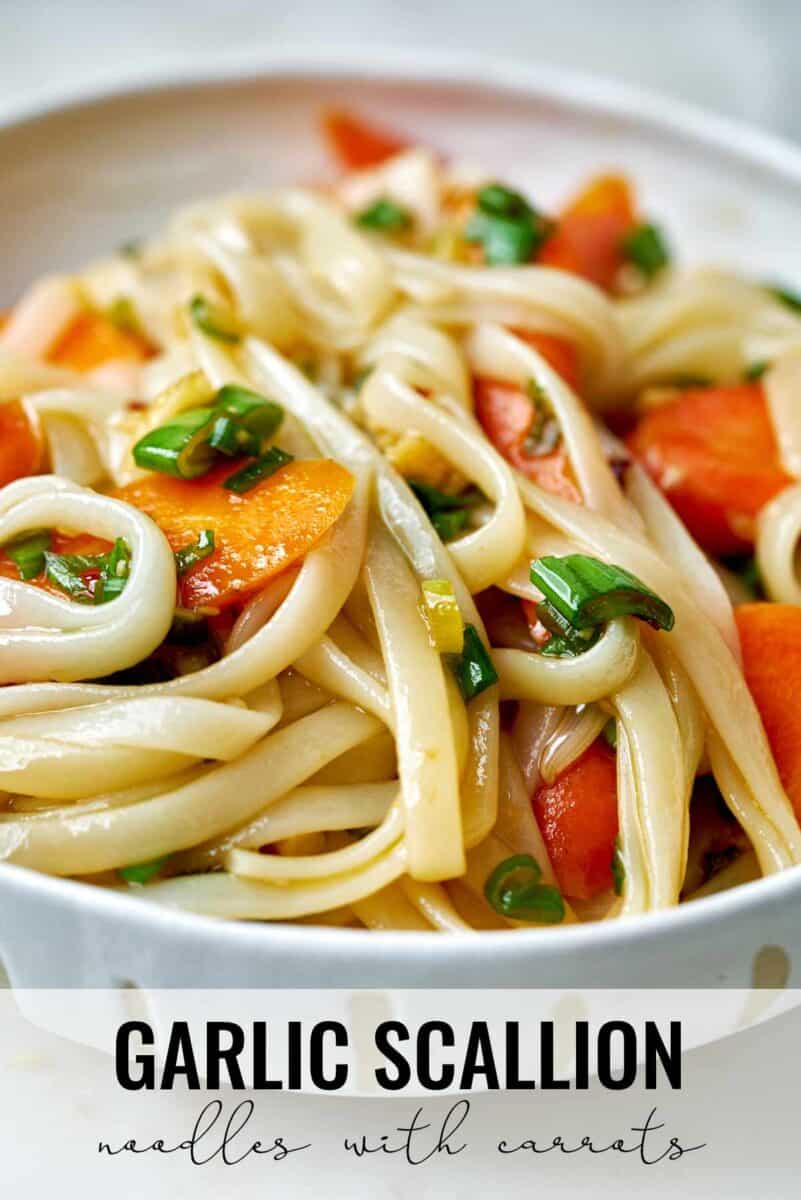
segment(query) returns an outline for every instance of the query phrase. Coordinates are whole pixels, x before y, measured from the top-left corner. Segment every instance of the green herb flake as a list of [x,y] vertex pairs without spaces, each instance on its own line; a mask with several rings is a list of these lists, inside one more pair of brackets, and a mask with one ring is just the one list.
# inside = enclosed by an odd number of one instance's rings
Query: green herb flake
[[484,890],[486,900],[498,915],[516,920],[547,924],[557,924],[563,922],[565,915],[564,900],[556,887],[541,883],[542,871],[535,859],[529,854],[519,854],[506,859],[499,863],[487,879]]
[[801,294],[780,284],[767,284],[766,289],[772,296],[786,307],[795,312],[801,313]]
[[613,750],[617,751],[617,723],[615,718],[610,718],[603,727],[602,735],[608,747]]
[[552,223],[535,210],[522,195],[498,183],[492,183],[482,188],[477,195],[477,208],[465,227],[464,237],[468,242],[482,244],[487,265],[512,265],[530,262],[553,229]]
[[181,576],[213,553],[215,548],[215,537],[213,529],[206,529],[200,532],[195,542],[181,548],[174,554],[177,575]]
[[562,439],[561,428],[551,408],[547,395],[544,390],[534,379],[527,382],[527,393],[532,402],[533,410],[532,421],[522,446],[523,453],[529,458],[546,456],[556,450]]
[[615,838],[613,855],[611,864],[614,886],[614,891],[617,896],[622,896],[624,889],[626,878],[626,872],[625,865],[623,860],[620,837]]
[[397,233],[402,232],[410,228],[412,224],[412,217],[408,211],[386,196],[378,199],[356,216],[356,222],[360,227],[384,233]]
[[746,382],[752,382],[760,380],[769,368],[771,364],[765,360],[759,360],[749,365],[743,373],[743,377]]
[[112,302],[106,311],[107,318],[121,331],[139,335],[143,330],[134,305],[130,298],[126,296],[118,296]]
[[137,885],[145,885],[155,878],[169,861],[170,855],[168,855],[146,862],[132,865],[119,869],[118,874],[126,883]]
[[466,623],[465,628],[462,654],[450,656],[450,664],[464,700],[468,702],[498,681],[498,675],[491,658],[475,626]]
[[41,574],[45,568],[45,553],[50,549],[52,538],[50,531],[44,530],[27,534],[7,544],[3,548],[4,552],[16,565],[22,580],[27,581]]
[[621,246],[622,252],[627,261],[638,268],[649,280],[670,263],[670,255],[664,236],[656,225],[645,223],[638,226],[624,237]]
[[202,332],[208,336],[228,343],[235,344],[241,340],[241,328],[233,312],[220,305],[213,303],[201,294],[196,294],[191,300],[189,306],[190,316],[195,326]]
[[44,568],[48,580],[78,602],[96,604],[105,603],[117,597],[124,590],[130,571],[130,551],[125,541],[118,537],[111,551],[105,554],[92,556],[55,554],[49,551],[44,551]]
[[469,509],[481,501],[482,497],[477,489],[469,489],[463,493],[454,495],[445,493],[422,481],[409,479],[409,486],[427,513],[435,530],[444,543],[449,541],[464,529],[468,521]]
[[524,196],[500,183],[495,182],[484,186],[480,190],[477,197],[478,208],[488,215],[512,219],[527,218],[533,210]]
[[100,569],[100,575],[95,585],[94,594],[94,603],[99,604],[108,602],[121,594],[125,587],[130,573],[130,551],[124,539],[117,538],[113,547],[105,557],[105,562]]

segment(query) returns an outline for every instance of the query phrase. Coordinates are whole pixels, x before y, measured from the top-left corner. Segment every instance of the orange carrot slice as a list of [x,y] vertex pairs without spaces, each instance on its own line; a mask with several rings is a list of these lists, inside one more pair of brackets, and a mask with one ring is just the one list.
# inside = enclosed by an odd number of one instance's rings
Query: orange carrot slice
[[791,481],[781,468],[776,441],[761,386],[755,383],[724,388],[687,389],[674,399],[644,415],[627,441],[630,449],[647,469],[698,542],[709,552],[720,556],[746,551],[753,542],[755,519],[761,508]]
[[40,471],[43,463],[43,438],[36,412],[22,401],[13,400],[0,404],[0,486]]
[[123,360],[132,361],[145,361],[152,353],[146,341],[137,334],[120,328],[104,315],[86,310],[76,317],[51,351],[48,357],[52,363],[79,371],[88,371],[107,362]]
[[612,289],[624,260],[622,252],[622,240],[638,224],[631,187],[623,176],[609,175],[594,179],[568,204],[558,221],[555,231],[544,245],[538,259],[538,263],[581,275],[602,288]]
[[185,480],[152,473],[116,491],[116,496],[147,513],[165,534],[174,552],[195,542],[202,531],[212,529],[216,544],[212,555],[202,560],[179,580],[180,604],[186,608],[208,607],[221,609],[242,599],[311,550],[343,512],[353,492],[354,479],[343,467],[330,460],[293,461],[243,495],[223,489],[222,482],[236,470],[238,465],[226,462],[198,480]]
[[347,110],[332,108],[324,112],[321,121],[323,132],[340,165],[346,169],[360,169],[378,165],[409,146],[409,142],[396,134],[367,122]]
[[597,741],[552,783],[538,787],[533,799],[534,812],[561,889],[569,897],[588,899],[613,887],[612,862],[618,827],[616,765],[615,756],[601,741]]
[[793,805],[797,817],[801,820],[801,607],[766,603],[752,603],[735,608],[735,617],[740,637],[745,678],[758,709],[784,786]]

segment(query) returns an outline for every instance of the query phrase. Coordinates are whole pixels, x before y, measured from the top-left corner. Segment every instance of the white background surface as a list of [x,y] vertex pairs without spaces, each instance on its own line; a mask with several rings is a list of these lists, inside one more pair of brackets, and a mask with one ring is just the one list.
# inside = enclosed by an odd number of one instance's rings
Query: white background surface
[[[502,5],[466,0],[460,4],[413,0],[259,2],[245,0],[0,0],[0,108],[35,103],[39,97],[137,74],[199,54],[285,45],[300,48],[348,46],[466,50],[599,72],[644,84],[801,139],[801,73],[796,60],[801,37],[801,6],[794,0],[603,0],[508,0]],[[268,1195],[350,1197],[481,1195],[546,1187],[561,1197],[665,1195],[788,1198],[794,1194],[799,1172],[770,1166],[797,1157],[797,1072],[783,1069],[789,1040],[801,1026],[793,1014],[733,1040],[691,1054],[686,1092],[666,1105],[674,1119],[704,1136],[706,1116],[734,1097],[732,1122],[722,1129],[711,1165],[642,1172],[605,1161],[592,1173],[517,1164],[499,1179],[496,1160],[473,1151],[468,1159],[410,1171],[393,1161],[376,1184],[352,1164],[337,1175],[323,1157],[284,1173],[243,1168],[241,1174],[195,1171],[185,1163],[117,1162],[100,1171],[89,1149],[104,1115],[119,1132],[182,1132],[182,1120],[199,1107],[183,1098],[160,1099],[155,1112],[131,1096],[110,1116],[109,1063],[96,1053],[34,1036],[19,1020],[0,1027],[0,1141],[5,1186],[21,1200],[50,1194],[94,1196],[178,1196]],[[311,1128],[332,1145],[350,1131],[391,1127],[414,1107],[407,1101],[375,1104],[294,1097],[259,1102],[271,1129],[280,1121],[289,1134]],[[559,1101],[501,1096],[475,1099],[474,1118],[479,1123],[502,1118],[512,1132],[524,1129],[529,1116],[557,1115],[569,1101],[592,1128],[603,1128],[611,1110],[637,1119],[644,1104],[593,1093]]]
[[[454,1145],[467,1142],[467,1149],[455,1158],[437,1154],[422,1166],[408,1166],[400,1153],[357,1160],[343,1149],[344,1139],[368,1136],[374,1144],[383,1133],[398,1142],[397,1127],[407,1125],[421,1104],[424,1120],[439,1128],[454,1097],[351,1099],[335,1096],[259,1092],[252,1095],[256,1107],[243,1141],[232,1144],[233,1158],[258,1136],[266,1147],[279,1135],[289,1147],[313,1145],[280,1163],[251,1157],[236,1166],[190,1164],[185,1154],[98,1155],[100,1139],[116,1148],[132,1137],[142,1147],[161,1137],[169,1147],[188,1137],[205,1103],[219,1096],[226,1119],[247,1092],[191,1093],[178,1084],[173,1092],[124,1092],[115,1082],[111,1057],[35,1030],[13,1010],[9,994],[0,995],[0,1139],[4,1193],[15,1200],[140,1198],[159,1200],[262,1200],[274,1196],[320,1200],[492,1200],[496,1197],[555,1197],[559,1200],[659,1200],[676,1196],[688,1200],[792,1200],[799,1195],[797,1063],[801,1057],[801,1022],[796,1011],[774,1018],[762,1026],[685,1055],[681,1093],[660,1085],[653,1093],[636,1086],[624,1092],[576,1091],[472,1094],[470,1112]],[[571,1146],[587,1135],[600,1147],[622,1137],[632,1145],[631,1126],[641,1126],[654,1106],[663,1128],[649,1154],[656,1158],[672,1135],[685,1147],[705,1143],[705,1148],[676,1161],[643,1166],[637,1154],[501,1156],[494,1147],[503,1138],[512,1146],[532,1137],[542,1147],[558,1134]],[[433,1137],[414,1144],[416,1158],[431,1148]]]

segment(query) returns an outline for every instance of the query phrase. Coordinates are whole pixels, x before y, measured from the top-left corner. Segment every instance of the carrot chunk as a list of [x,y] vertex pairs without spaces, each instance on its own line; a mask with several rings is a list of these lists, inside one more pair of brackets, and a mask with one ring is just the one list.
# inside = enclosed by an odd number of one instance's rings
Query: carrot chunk
[[354,479],[346,470],[331,460],[293,461],[242,495],[226,490],[221,485],[238,467],[226,462],[198,480],[187,480],[152,473],[117,490],[116,496],[147,513],[164,532],[174,552],[196,542],[200,533],[208,529],[214,532],[214,551],[179,578],[180,605],[191,609],[203,606],[221,609],[244,598],[312,549],[343,512],[353,492]]
[[0,403],[0,486],[40,471],[43,463],[43,439],[36,413],[21,400]]
[[606,289],[612,289],[624,260],[622,249],[623,238],[638,224],[631,187],[623,176],[607,175],[593,180],[569,203],[560,216],[555,230],[543,247],[538,259],[539,264],[575,273]]
[[344,169],[358,169],[376,166],[408,147],[408,141],[398,135],[366,121],[346,110],[332,108],[323,113],[321,124],[327,141],[339,163]]
[[760,714],[782,782],[793,805],[797,817],[801,820],[801,607],[767,603],[754,603],[736,607],[735,614],[742,649],[744,675]]
[[723,556],[747,550],[754,540],[754,521],[762,507],[791,481],[781,468],[776,441],[761,387],[756,383],[723,388],[686,389],[675,399],[644,415],[627,439],[629,447],[647,469],[698,542],[710,553]]
[[144,361],[150,356],[151,350],[145,340],[136,333],[120,328],[104,315],[86,310],[79,314],[71,323],[50,353],[49,359],[52,363],[70,368],[77,371],[88,371],[107,362],[120,360],[135,361]]
[[615,756],[601,741],[597,741],[551,784],[542,784],[533,797],[534,812],[561,889],[569,897],[587,899],[613,888],[612,861],[618,828],[616,765]]

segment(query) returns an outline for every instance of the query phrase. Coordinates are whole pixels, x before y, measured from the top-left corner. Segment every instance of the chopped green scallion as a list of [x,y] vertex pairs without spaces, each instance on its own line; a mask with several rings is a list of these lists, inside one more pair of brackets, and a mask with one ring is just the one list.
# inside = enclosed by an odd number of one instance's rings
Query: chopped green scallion
[[463,648],[460,655],[451,657],[451,666],[463,698],[468,702],[498,681],[498,675],[490,656],[473,624],[465,624],[463,636]]
[[793,290],[778,284],[768,284],[766,290],[776,299],[788,308],[796,312],[801,312],[801,294]]
[[238,420],[226,415],[220,415],[213,422],[208,439],[208,446],[228,456],[239,456],[243,455],[256,456],[260,453],[261,445],[261,439],[247,430]]
[[611,750],[617,750],[617,723],[615,718],[610,718],[603,727],[602,734],[604,740]]
[[542,655],[548,657],[574,657],[583,653],[596,643],[600,634],[597,628],[580,631],[574,628],[566,618],[549,601],[543,600],[535,607],[539,621],[553,636],[537,651]]
[[130,553],[127,545],[123,539],[117,538],[112,549],[107,555],[94,589],[94,602],[98,604],[105,603],[120,595],[125,588],[130,571]]
[[49,551],[44,551],[44,567],[48,580],[78,602],[98,604],[112,600],[124,590],[130,571],[130,551],[125,541],[118,537],[109,553],[93,556],[56,554]]
[[532,210],[526,198],[521,194],[497,182],[493,182],[481,188],[477,197],[478,206],[486,215],[515,219],[529,216]]
[[523,453],[528,457],[540,457],[551,453],[558,447],[562,437],[560,424],[553,413],[546,393],[532,378],[527,385],[527,391],[534,410],[531,423],[522,446]]
[[163,868],[171,856],[167,855],[147,862],[132,865],[119,869],[118,874],[127,883],[139,885],[144,885],[151,881]]
[[531,580],[543,593],[547,602],[576,630],[587,630],[618,617],[628,615],[640,618],[655,628],[668,631],[674,626],[674,615],[669,606],[636,577],[619,567],[585,555],[575,554],[562,557],[546,556],[533,561],[530,574]]
[[533,208],[523,196],[497,183],[483,187],[478,193],[476,210],[465,227],[464,236],[468,242],[482,244],[487,265],[509,265],[529,262],[551,232],[552,224]]
[[661,231],[653,224],[644,223],[638,226],[623,239],[621,249],[626,260],[639,269],[647,278],[651,278],[668,265],[670,261],[670,253]]
[[137,442],[133,449],[133,457],[137,466],[182,478],[196,478],[208,472],[215,462],[215,453],[209,442],[216,416],[216,409],[209,407],[185,410],[175,415],[170,422],[153,429]]
[[181,576],[200,562],[211,555],[215,548],[215,537],[213,529],[206,529],[200,532],[195,542],[181,548],[174,554],[177,575]]
[[487,901],[499,915],[516,920],[548,924],[557,924],[562,922],[565,916],[565,906],[562,896],[556,887],[541,883],[542,871],[535,859],[529,854],[519,854],[506,859],[499,863],[487,879],[484,890]]
[[468,518],[467,509],[444,510],[431,514],[431,522],[434,529],[442,541],[447,542],[453,539],[465,528]]
[[623,859],[620,839],[619,836],[615,838],[613,856],[611,866],[614,884],[614,891],[617,896],[622,896],[626,878],[626,871]]
[[466,526],[468,519],[468,509],[478,503],[482,497],[476,489],[471,489],[461,494],[453,495],[442,492],[425,482],[411,479],[407,482],[428,515],[434,528],[444,543],[457,535]]
[[388,197],[381,197],[357,215],[356,222],[360,227],[387,233],[397,233],[408,229],[413,222],[410,213]]
[[272,436],[280,426],[284,417],[284,410],[282,406],[262,395],[244,387],[228,384],[219,389],[214,398],[214,407],[222,415],[228,416],[235,420],[250,433],[262,439]]
[[45,567],[45,552],[49,550],[52,539],[51,532],[44,530],[25,535],[3,546],[4,553],[16,564],[21,579],[27,581],[41,574]]
[[293,456],[273,446],[261,457],[247,465],[224,480],[222,485],[225,489],[238,494],[244,494],[292,460]]
[[196,294],[190,301],[189,310],[192,321],[199,330],[208,336],[230,343],[238,343],[241,339],[241,327],[233,312],[218,304],[213,303],[201,294]]
[[749,365],[744,371],[743,376],[745,381],[751,382],[760,380],[769,368],[771,364],[765,360],[759,360]]
[[134,447],[133,457],[139,467],[186,478],[194,478],[207,472],[214,465],[216,454],[260,456],[265,442],[282,423],[284,408],[265,397],[239,385],[226,385],[213,395],[202,373],[197,372],[186,377],[177,384],[183,391],[174,397],[176,403],[189,396],[207,400],[203,407],[181,409],[170,421],[146,434]]

